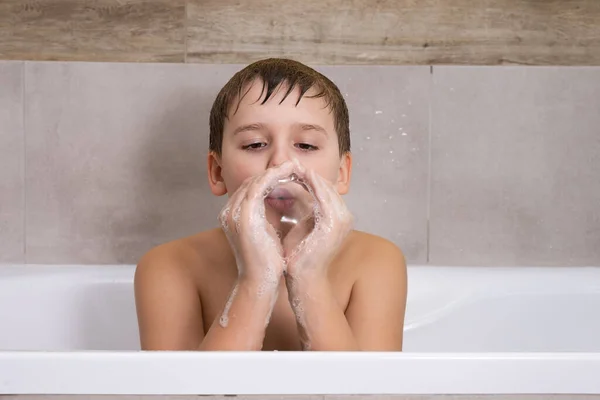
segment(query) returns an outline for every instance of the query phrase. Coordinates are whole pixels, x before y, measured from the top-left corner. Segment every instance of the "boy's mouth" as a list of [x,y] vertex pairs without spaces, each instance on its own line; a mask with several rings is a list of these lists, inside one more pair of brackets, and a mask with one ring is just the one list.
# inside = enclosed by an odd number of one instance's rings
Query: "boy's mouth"
[[291,192],[285,189],[281,188],[276,188],[265,198],[265,202],[273,209],[278,212],[283,213],[291,209],[294,205],[295,199]]

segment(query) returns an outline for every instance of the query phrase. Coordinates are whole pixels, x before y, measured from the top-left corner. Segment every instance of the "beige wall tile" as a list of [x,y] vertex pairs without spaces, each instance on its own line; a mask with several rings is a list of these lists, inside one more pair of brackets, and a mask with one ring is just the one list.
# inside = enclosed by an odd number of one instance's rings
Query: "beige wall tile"
[[41,1],[3,0],[0,4],[0,37],[11,39],[0,41],[0,58],[5,59],[34,60],[136,61],[155,62],[184,62],[185,44],[184,19],[185,13],[185,0],[152,0],[146,1],[116,0],[65,0]]
[[24,263],[24,138],[23,115],[23,63],[17,62],[0,62],[0,158],[1,162],[0,175],[0,263]]
[[371,1],[313,0],[298,2],[290,0],[241,2],[230,0],[189,0],[185,22],[185,0],[116,1],[68,0],[41,1],[3,0],[0,4],[0,37],[11,38],[0,42],[0,59],[106,61],[184,62],[186,36],[191,62],[242,63],[269,56],[291,56],[306,62],[325,64],[453,64],[486,65],[511,64],[542,65],[600,65],[600,26],[596,23],[600,16],[600,3],[594,0],[549,1],[532,4],[526,1],[504,1],[477,3],[467,0],[428,1],[390,0]]
[[29,63],[26,70],[28,82],[27,99],[28,115],[27,162],[27,261],[38,263],[134,263],[154,245],[216,226],[216,215],[223,199],[213,197],[208,188],[205,166],[208,143],[208,112],[217,92],[234,70],[230,67],[218,68],[186,65],[65,63]]
[[502,265],[600,265],[600,68],[501,68],[435,67],[434,72],[434,88],[432,130],[432,183],[430,249],[430,262],[435,264]]
[[305,62],[323,64],[385,64],[406,65],[455,64],[482,65],[515,64],[538,65],[600,65],[600,25],[596,23],[600,18],[600,3],[594,0],[548,1],[544,2],[514,1],[475,2],[468,0],[424,1],[402,0],[355,1],[333,0],[278,1],[260,0],[245,2],[234,0],[189,0],[187,10],[188,62],[240,63],[273,56],[288,56]]

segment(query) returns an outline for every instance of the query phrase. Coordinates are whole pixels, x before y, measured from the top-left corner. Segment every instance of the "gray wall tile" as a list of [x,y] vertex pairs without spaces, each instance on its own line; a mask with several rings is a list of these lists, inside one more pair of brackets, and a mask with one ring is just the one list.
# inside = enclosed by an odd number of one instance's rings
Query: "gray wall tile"
[[600,68],[481,68],[441,67],[434,69],[434,82],[432,132],[432,180],[430,234],[430,261],[434,264],[497,265],[600,265]]
[[[95,263],[135,262],[143,252],[153,245],[214,226],[215,217],[223,201],[211,195],[206,182],[206,155],[209,110],[217,91],[240,65],[199,65],[193,66],[106,64],[34,63],[28,65],[28,183],[27,262],[72,262]],[[350,108],[354,155],[353,191],[346,198],[356,217],[357,228],[381,235],[399,244],[411,262],[424,262],[426,253],[426,196],[429,69],[422,67],[322,67],[323,71],[335,81],[346,95]]]
[[208,142],[208,114],[214,96],[234,70],[226,66],[133,64],[53,63],[27,63],[27,119],[28,123],[27,152],[27,262],[36,263],[135,263],[144,252],[154,245],[215,226],[217,212],[221,202],[211,194],[208,187],[205,167]]
[[0,62],[0,158],[1,162],[0,175],[0,263],[24,263],[24,138],[23,115],[23,62]]
[[430,67],[337,67],[318,68],[338,85],[348,104],[350,116],[353,163],[353,171],[351,189],[346,198],[348,206],[354,214],[357,228],[382,236],[393,241],[402,248],[409,263],[422,263],[426,261],[427,194],[429,123]]

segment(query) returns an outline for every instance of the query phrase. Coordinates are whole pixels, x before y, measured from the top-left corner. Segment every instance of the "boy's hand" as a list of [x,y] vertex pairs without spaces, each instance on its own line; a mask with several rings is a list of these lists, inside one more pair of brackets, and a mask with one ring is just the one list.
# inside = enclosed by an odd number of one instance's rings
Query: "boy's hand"
[[[314,227],[310,230],[312,226],[311,221],[304,221],[292,229],[285,238],[283,246],[287,259],[286,274],[293,279],[300,278],[304,279],[321,278],[327,278],[327,268],[332,261],[344,240],[352,229],[353,217],[338,192],[330,183],[313,171],[305,171],[299,166],[301,175],[312,188],[317,202],[314,219]],[[307,236],[302,245],[297,249],[290,248],[298,243],[298,239]]]
[[269,169],[262,174],[254,177],[248,178],[229,200],[219,215],[220,222],[235,255],[240,280],[246,280],[258,285],[261,291],[276,290],[284,269],[283,251],[280,240],[275,230],[265,217],[264,193],[269,187],[274,185],[281,179],[288,176],[294,169],[294,163],[287,162]]

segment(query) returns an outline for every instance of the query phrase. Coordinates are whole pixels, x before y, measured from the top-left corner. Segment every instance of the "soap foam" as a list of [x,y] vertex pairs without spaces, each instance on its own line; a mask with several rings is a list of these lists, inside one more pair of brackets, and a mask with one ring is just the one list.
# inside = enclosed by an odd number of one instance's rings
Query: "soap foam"
[[[301,343],[303,350],[310,350],[311,346],[310,339],[308,335],[307,324],[306,324],[304,304],[299,296],[296,296],[290,299],[290,304],[296,320],[296,322],[299,328],[300,338]],[[293,295],[293,294],[297,292],[297,278],[290,276],[289,279],[289,294]]]
[[227,301],[222,314],[220,318],[219,323],[221,327],[225,328],[228,326],[229,318],[228,314],[234,299],[238,291],[238,285],[236,284],[233,289]]

